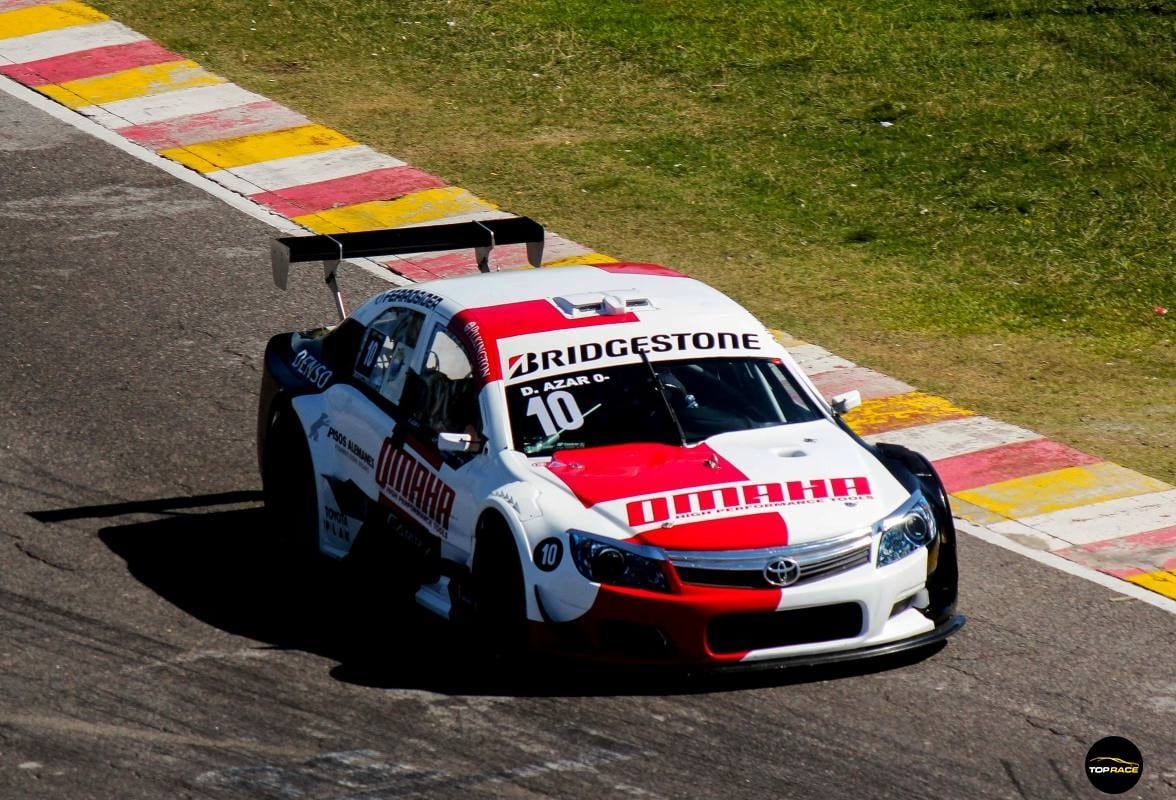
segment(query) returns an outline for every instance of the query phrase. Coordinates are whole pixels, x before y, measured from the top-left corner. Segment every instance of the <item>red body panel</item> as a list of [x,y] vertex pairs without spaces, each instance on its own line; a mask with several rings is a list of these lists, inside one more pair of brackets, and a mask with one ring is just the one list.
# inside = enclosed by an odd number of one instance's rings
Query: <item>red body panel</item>
[[783,546],[788,544],[788,530],[786,522],[778,512],[771,511],[755,514],[749,514],[675,525],[667,528],[658,528],[637,535],[633,541],[670,550],[736,550]]
[[548,300],[529,300],[520,302],[464,310],[455,315],[449,327],[454,330],[462,330],[468,341],[479,340],[488,360],[488,374],[483,379],[488,382],[498,380],[502,378],[499,345],[500,340],[516,336],[560,330],[637,322],[637,316],[632,313],[603,316],[590,316],[574,319],[569,318]]
[[[706,643],[708,622],[720,615],[775,611],[782,597],[780,589],[732,589],[682,585],[678,583],[674,593],[659,593],[602,584],[592,609],[567,627],[561,641],[561,632],[545,625],[537,625],[532,628],[536,644],[559,650],[588,648],[594,658],[629,663],[645,661],[652,663],[734,663],[743,659],[748,652],[713,653]],[[664,654],[644,657],[611,645],[606,632],[609,625],[636,625],[659,629],[669,646]],[[577,636],[569,642],[565,634],[573,630]]]
[[621,445],[560,451],[546,466],[550,472],[560,478],[586,507],[618,499],[747,480],[747,476],[704,444],[689,448],[655,443],[636,443]]

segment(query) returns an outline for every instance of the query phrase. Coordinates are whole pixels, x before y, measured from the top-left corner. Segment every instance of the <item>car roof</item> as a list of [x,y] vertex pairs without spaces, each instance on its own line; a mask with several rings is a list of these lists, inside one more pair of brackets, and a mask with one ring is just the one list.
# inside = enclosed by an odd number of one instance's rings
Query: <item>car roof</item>
[[573,364],[620,362],[638,353],[652,352],[651,360],[724,354],[747,357],[780,357],[786,354],[763,324],[733,300],[708,285],[657,265],[624,263],[517,270],[430,281],[379,293],[351,316],[365,326],[389,309],[402,306],[437,313],[440,323],[465,340],[478,362],[480,380],[489,383],[509,375],[511,380]]
[[[701,282],[659,265],[629,262],[513,270],[442,279],[412,284],[404,293],[416,292],[437,296],[433,304],[444,317],[450,317],[462,311],[521,303],[538,300],[560,302],[566,306],[584,304],[605,295],[618,296],[630,302],[647,300],[650,306],[670,316],[699,313],[724,316],[750,316],[739,304],[717,290]],[[365,323],[370,321],[360,308],[355,316]],[[370,303],[390,293],[383,293],[374,297]]]

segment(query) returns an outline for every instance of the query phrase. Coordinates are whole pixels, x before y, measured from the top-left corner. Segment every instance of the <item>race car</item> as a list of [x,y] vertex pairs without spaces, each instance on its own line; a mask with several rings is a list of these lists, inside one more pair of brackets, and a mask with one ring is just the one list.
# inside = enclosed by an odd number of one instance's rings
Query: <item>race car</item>
[[[356,564],[503,652],[550,651],[612,661],[707,667],[810,664],[880,655],[936,643],[958,629],[956,536],[946,493],[929,460],[903,447],[864,443],[840,418],[862,400],[856,391],[826,400],[766,327],[726,295],[669,268],[639,262],[541,268],[544,228],[526,217],[347,234],[282,237],[272,245],[274,279],[284,289],[292,263],[321,260],[342,321],[330,327],[273,336],[265,353],[258,422],[258,451],[266,504],[295,547]],[[460,250],[472,249],[482,273],[384,290],[346,314],[335,277],[339,259]],[[533,269],[489,271],[491,247],[523,244]]]

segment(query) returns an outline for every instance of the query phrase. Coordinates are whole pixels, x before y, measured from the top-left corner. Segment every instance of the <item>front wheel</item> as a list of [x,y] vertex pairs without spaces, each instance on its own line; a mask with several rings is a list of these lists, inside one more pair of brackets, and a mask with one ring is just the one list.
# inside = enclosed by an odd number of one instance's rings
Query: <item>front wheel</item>
[[471,578],[473,593],[473,614],[474,634],[484,648],[500,661],[513,661],[524,654],[529,644],[529,633],[526,615],[525,586],[517,549],[505,522],[492,516],[479,525]]

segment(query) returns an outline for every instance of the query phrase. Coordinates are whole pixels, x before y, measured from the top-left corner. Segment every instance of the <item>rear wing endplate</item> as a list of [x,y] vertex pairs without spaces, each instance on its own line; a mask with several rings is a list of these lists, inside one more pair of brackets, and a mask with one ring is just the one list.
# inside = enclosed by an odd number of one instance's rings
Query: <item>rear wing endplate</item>
[[336,234],[282,237],[272,241],[271,256],[274,282],[281,289],[287,289],[290,264],[317,261],[323,262],[325,281],[333,293],[340,318],[346,317],[336,278],[339,261],[349,258],[364,258],[474,248],[479,271],[489,272],[489,254],[495,245],[514,244],[527,244],[527,261],[534,267],[541,267],[545,232],[542,225],[526,217],[509,218]]

